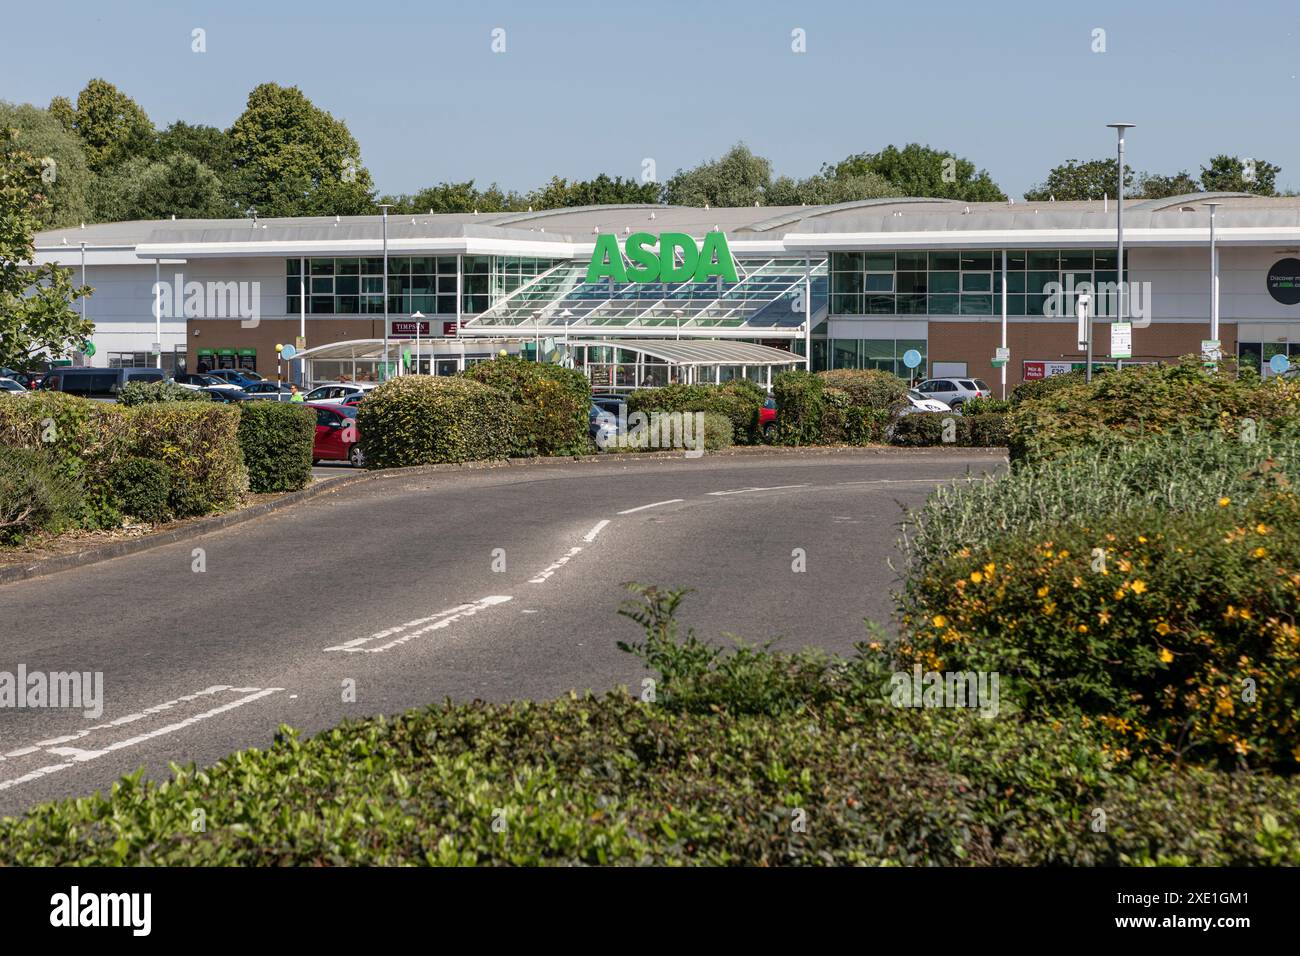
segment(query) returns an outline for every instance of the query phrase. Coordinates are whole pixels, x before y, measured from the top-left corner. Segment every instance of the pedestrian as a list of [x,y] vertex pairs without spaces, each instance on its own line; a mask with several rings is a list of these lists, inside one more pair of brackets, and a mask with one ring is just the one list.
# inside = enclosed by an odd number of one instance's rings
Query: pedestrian
[[304,397],[300,392],[296,383],[291,384],[291,394],[290,401],[294,403],[304,403]]

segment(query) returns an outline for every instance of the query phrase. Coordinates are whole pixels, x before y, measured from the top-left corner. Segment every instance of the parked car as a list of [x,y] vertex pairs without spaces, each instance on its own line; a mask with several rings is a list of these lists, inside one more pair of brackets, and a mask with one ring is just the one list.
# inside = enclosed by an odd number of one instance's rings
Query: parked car
[[337,401],[346,397],[367,392],[378,386],[373,383],[335,382],[320,385],[308,392],[305,397],[306,402],[326,402]]
[[173,378],[176,383],[189,388],[206,390],[215,389],[227,389],[242,390],[239,386],[207,373],[180,373]]
[[230,386],[217,386],[213,387],[203,387],[196,390],[208,394],[213,401],[228,403],[250,400],[252,396],[241,388]]
[[949,410],[958,409],[967,400],[978,397],[983,398],[992,397],[992,391],[983,380],[966,378],[936,378],[924,381],[917,386],[916,390],[949,406]]
[[156,382],[165,380],[165,373],[159,368],[121,368],[117,369],[90,367],[54,367],[42,378],[41,390],[59,391],[93,399],[115,400],[120,389],[130,381]]
[[626,405],[626,397],[613,394],[597,394],[592,396],[592,405],[601,409],[609,413],[615,418],[619,417],[621,408]]
[[40,381],[45,373],[41,372],[26,372],[0,367],[0,379],[8,379],[22,386],[27,390],[33,390],[38,387]]
[[355,467],[364,467],[364,455],[359,444],[353,408],[335,403],[310,403],[306,406],[315,410],[317,421],[312,456],[314,465],[323,460],[334,460],[347,461]]
[[259,381],[243,386],[244,391],[253,399],[284,401],[290,401],[293,393],[290,384],[281,382]]
[[28,391],[23,384],[11,378],[0,378],[0,392],[18,394],[25,393]]
[[355,408],[370,394],[370,390],[356,393],[344,397],[338,400],[338,404],[346,405]]
[[916,389],[909,389],[907,393],[909,404],[899,412],[899,416],[920,412],[950,412],[954,409],[944,402],[923,393]]
[[242,369],[217,369],[205,373],[210,376],[245,389],[251,384],[266,381],[263,376],[253,371]]
[[599,448],[603,449],[614,445],[620,432],[618,418],[614,414],[594,403],[590,406],[589,415],[589,435]]
[[764,402],[759,412],[759,429],[764,437],[770,439],[774,438],[776,433],[776,403],[774,398],[768,397]]

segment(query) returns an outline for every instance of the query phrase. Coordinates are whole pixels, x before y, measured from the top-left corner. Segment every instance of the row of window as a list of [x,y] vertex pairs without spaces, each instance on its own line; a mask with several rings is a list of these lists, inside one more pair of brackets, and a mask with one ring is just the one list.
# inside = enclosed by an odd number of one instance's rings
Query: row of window
[[[286,259],[286,308],[288,315],[303,311],[302,289],[306,289],[305,311],[309,314],[370,315],[385,313],[384,261],[382,257],[308,258],[305,276],[299,259]],[[455,315],[457,311],[457,256],[430,256],[388,257],[388,313],[397,314]],[[528,257],[464,256],[461,280],[461,310],[469,315],[484,312],[496,301],[553,266],[556,260]]]

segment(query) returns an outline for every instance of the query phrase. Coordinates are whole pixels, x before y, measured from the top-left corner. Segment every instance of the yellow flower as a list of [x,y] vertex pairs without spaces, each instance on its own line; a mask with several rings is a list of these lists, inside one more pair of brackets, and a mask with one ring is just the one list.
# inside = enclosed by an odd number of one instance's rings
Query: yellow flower
[[1133,582],[1131,586],[1134,593],[1141,594],[1146,591],[1146,584],[1140,579]]
[[1219,498],[1218,501],[1219,506],[1224,507],[1230,505],[1231,501],[1230,497],[1225,496]]
[[1041,598],[1046,596],[1049,592],[1048,586],[1044,585],[1037,589],[1037,596]]
[[1125,592],[1123,588],[1114,591],[1114,598],[1117,600],[1123,599],[1125,596]]
[[991,577],[993,576],[995,569],[995,564],[991,562],[984,566],[984,572],[986,576]]
[[932,622],[935,628],[943,628],[947,626],[947,621],[945,615],[935,615]]
[[1165,648],[1161,648],[1159,652],[1159,657],[1162,662],[1167,663],[1171,663],[1174,657],[1172,652]]
[[1263,546],[1255,548],[1252,555],[1256,558],[1260,558],[1264,557],[1266,553],[1266,550]]
[[1046,615],[1051,615],[1055,610],[1057,606],[1055,602],[1049,602],[1043,606],[1043,610]]
[[1111,616],[1108,611],[1101,611],[1098,616],[1099,617],[1099,621],[1103,626],[1109,622]]
[[1235,712],[1231,697],[1224,696],[1219,698],[1216,703],[1215,708],[1216,713],[1226,715],[1231,715]]
[[1139,535],[1137,539],[1140,543],[1147,543],[1147,539],[1145,536]]
[[1084,634],[1088,633],[1088,626],[1085,624],[1080,624],[1077,628],[1078,633]]
[[975,571],[970,574],[970,579],[972,583],[978,584],[983,581],[983,574],[979,571]]
[[1162,621],[1155,628],[1156,632],[1162,636],[1169,634],[1172,630],[1171,626],[1166,622]]
[[1257,525],[1255,529],[1258,534],[1262,535],[1266,535],[1269,531],[1268,527],[1262,522]]

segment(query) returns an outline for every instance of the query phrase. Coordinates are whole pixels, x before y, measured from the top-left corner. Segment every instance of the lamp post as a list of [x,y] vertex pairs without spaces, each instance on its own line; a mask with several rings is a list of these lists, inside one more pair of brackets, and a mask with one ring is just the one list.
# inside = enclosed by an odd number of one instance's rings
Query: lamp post
[[414,362],[415,374],[420,374],[421,365],[420,346],[420,326],[422,321],[425,317],[421,312],[417,311],[412,314],[412,319],[415,325],[415,341]]
[[1216,233],[1215,229],[1217,208],[1221,203],[1212,201],[1204,204],[1210,208],[1209,240],[1210,244],[1210,339],[1217,343],[1220,339],[1219,322],[1219,272],[1217,258]]
[[[1124,246],[1123,219],[1125,130],[1134,127],[1135,124],[1120,122],[1107,124],[1108,128],[1114,128],[1117,133],[1117,312],[1114,321],[1124,321],[1125,311],[1124,302],[1125,294]],[[1090,320],[1088,327],[1088,352],[1086,374],[1086,381],[1090,382],[1092,377],[1092,324]]]
[[382,211],[383,261],[383,299],[384,333],[384,348],[383,369],[384,379],[387,380],[390,371],[389,360],[389,333],[388,284],[388,211],[391,204],[379,204]]

